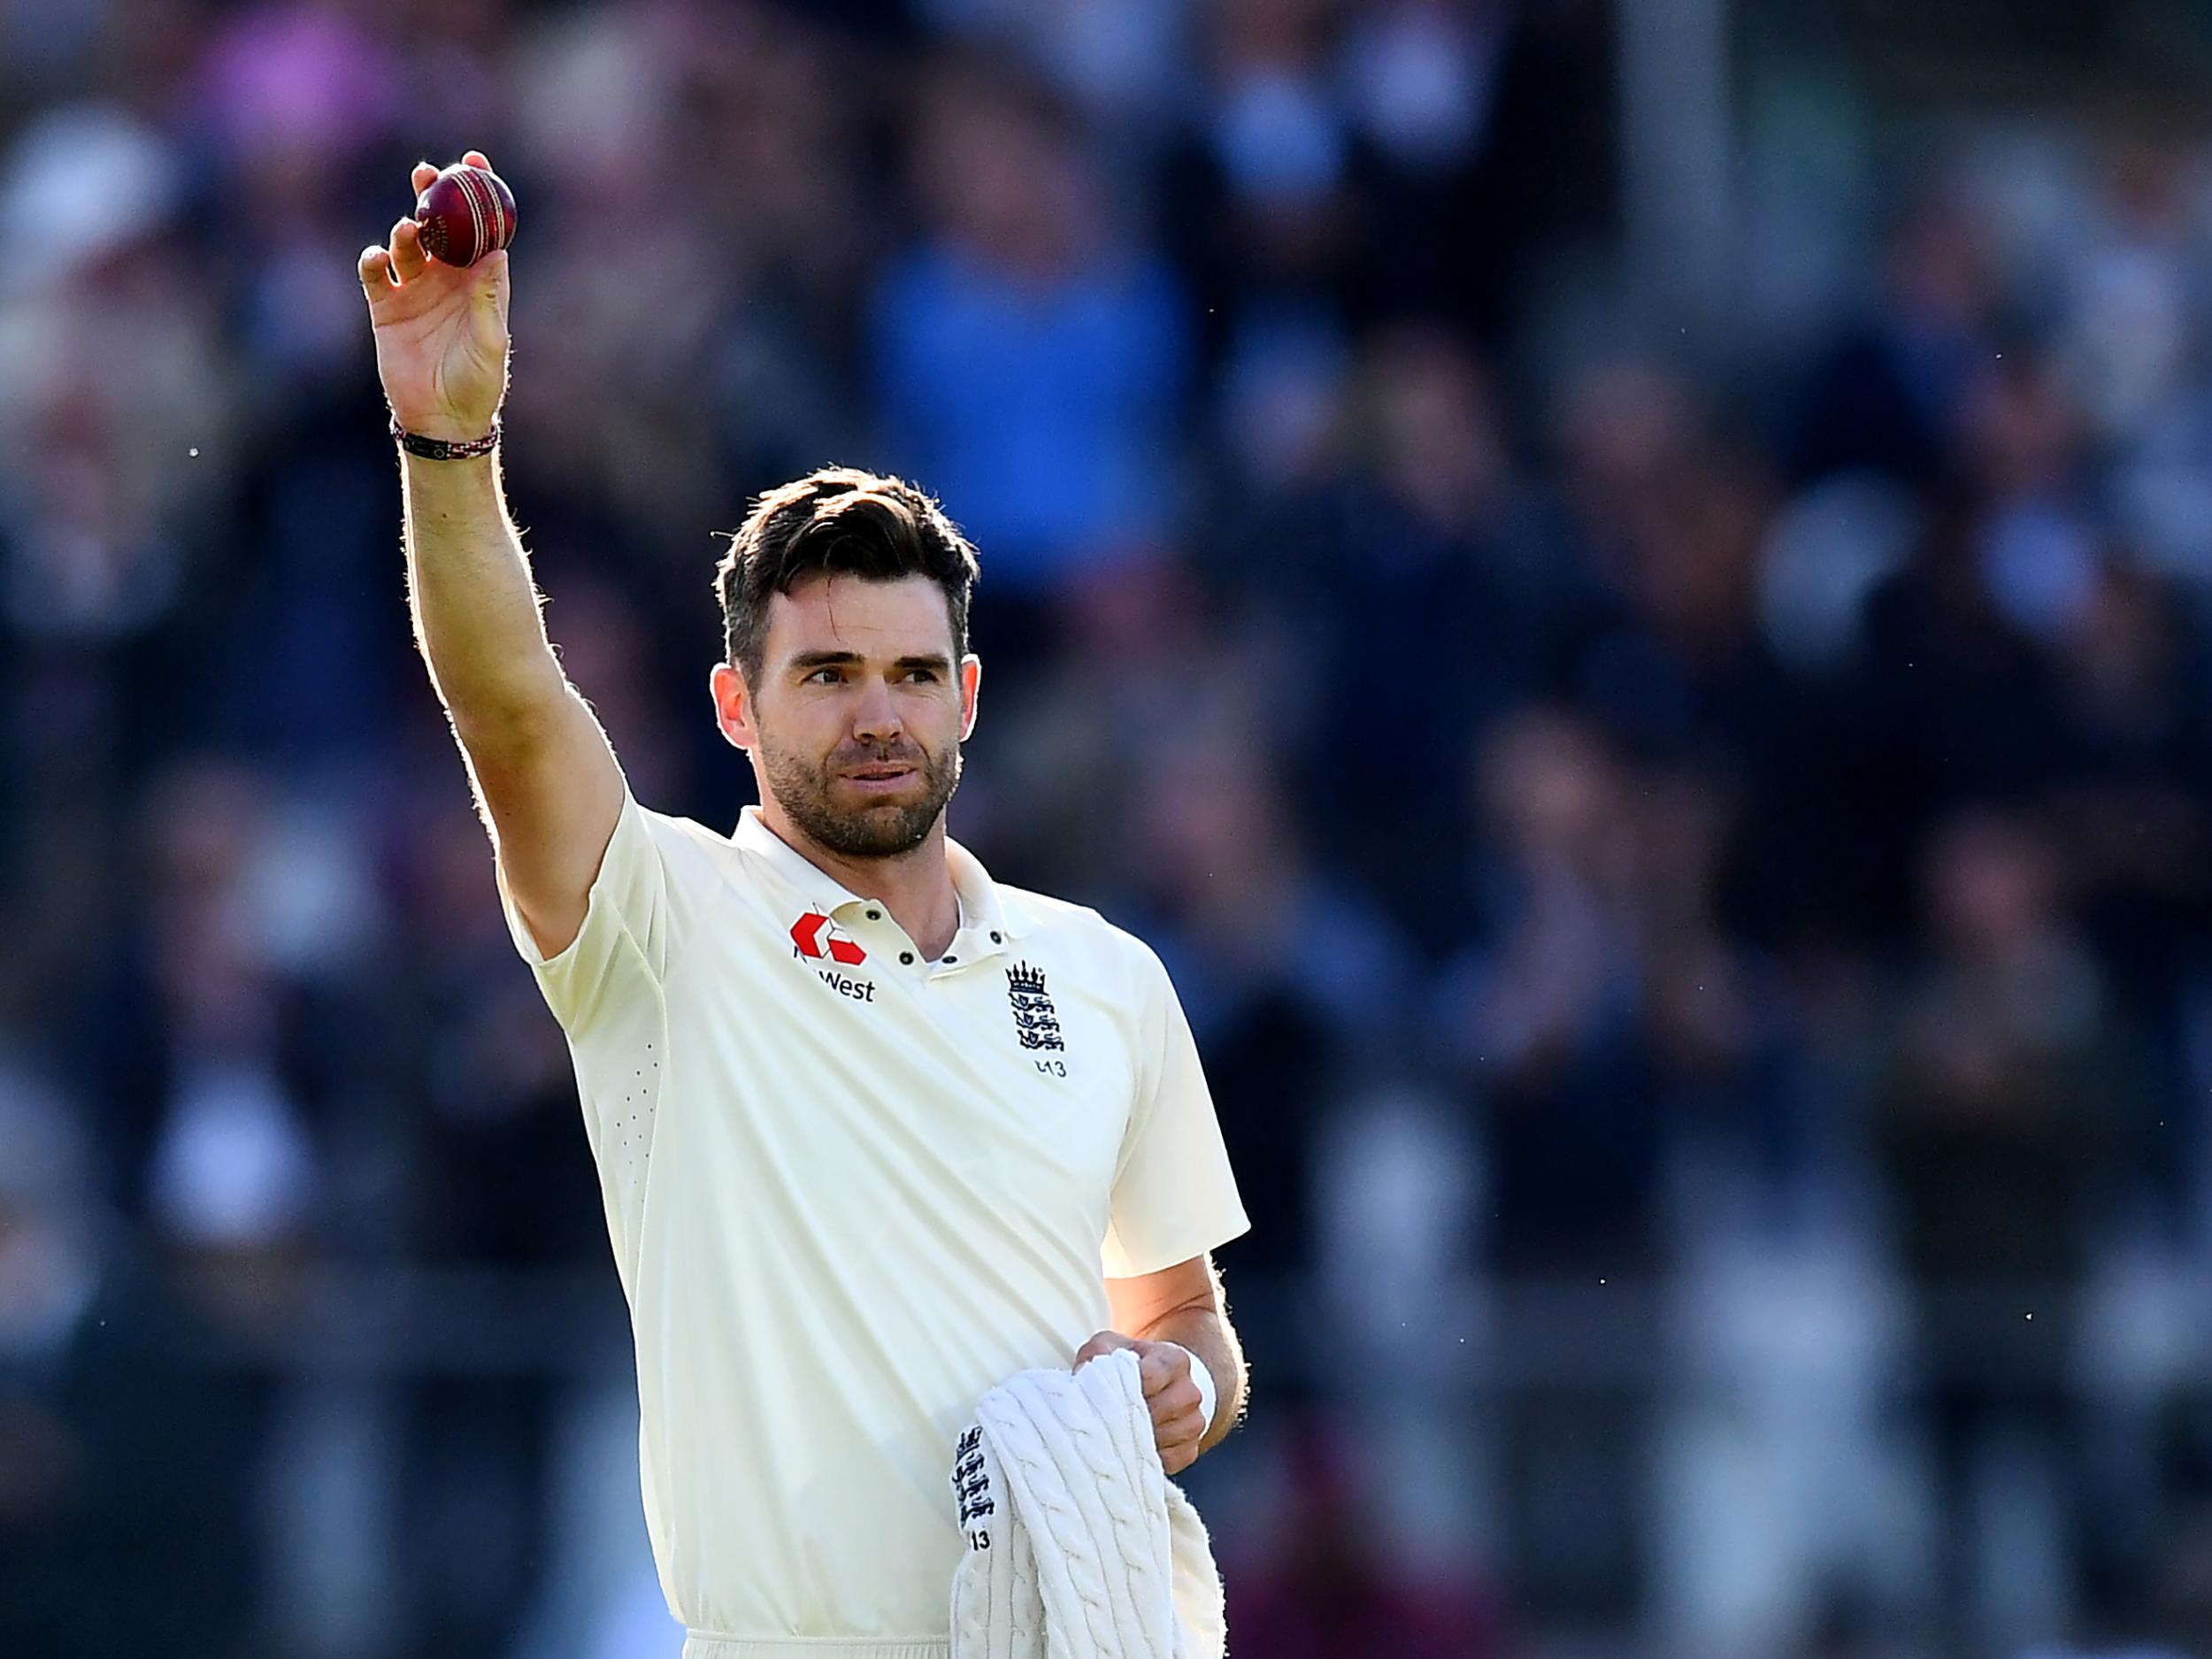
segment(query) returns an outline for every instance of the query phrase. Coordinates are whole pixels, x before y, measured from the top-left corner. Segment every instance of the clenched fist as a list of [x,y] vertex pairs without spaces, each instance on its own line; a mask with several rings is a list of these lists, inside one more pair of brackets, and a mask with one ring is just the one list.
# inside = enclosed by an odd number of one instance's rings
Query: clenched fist
[[1201,1391],[1192,1375],[1189,1352],[1177,1343],[1132,1339],[1115,1332],[1101,1332],[1085,1343],[1075,1357],[1074,1369],[1107,1353],[1125,1349],[1137,1353],[1144,1397],[1148,1403],[1164,1471],[1171,1478],[1187,1469],[1196,1459],[1206,1427]]
[[[504,396],[508,359],[508,254],[497,251],[465,268],[444,265],[427,255],[414,219],[403,217],[392,227],[388,245],[371,245],[359,256],[358,273],[371,312],[379,373],[393,413],[407,432],[448,442],[472,442],[488,433]],[[423,163],[413,170],[411,183],[418,195],[436,175],[436,168]],[[489,169],[483,152],[469,150],[463,160]]]

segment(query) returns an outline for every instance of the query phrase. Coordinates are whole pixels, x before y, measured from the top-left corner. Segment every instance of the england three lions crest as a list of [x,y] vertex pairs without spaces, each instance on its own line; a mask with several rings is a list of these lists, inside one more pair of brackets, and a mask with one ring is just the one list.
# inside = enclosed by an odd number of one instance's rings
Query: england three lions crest
[[1018,1040],[1025,1049],[1064,1051],[1065,1044],[1055,1006],[1048,994],[1043,972],[1023,962],[1006,971],[1011,1011]]

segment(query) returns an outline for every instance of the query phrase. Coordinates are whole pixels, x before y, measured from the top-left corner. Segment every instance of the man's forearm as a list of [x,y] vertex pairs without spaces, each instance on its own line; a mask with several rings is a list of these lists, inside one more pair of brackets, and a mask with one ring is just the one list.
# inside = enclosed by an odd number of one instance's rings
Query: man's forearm
[[465,741],[473,734],[494,740],[526,733],[566,695],[565,680],[547,641],[526,552],[503,506],[496,456],[441,462],[402,455],[408,585],[417,641],[439,695]]
[[1249,1383],[1240,1344],[1225,1312],[1195,1305],[1167,1313],[1142,1331],[1128,1333],[1142,1340],[1175,1342],[1196,1356],[1214,1379],[1217,1394],[1214,1417],[1198,1447],[1202,1455],[1226,1438],[1243,1409]]

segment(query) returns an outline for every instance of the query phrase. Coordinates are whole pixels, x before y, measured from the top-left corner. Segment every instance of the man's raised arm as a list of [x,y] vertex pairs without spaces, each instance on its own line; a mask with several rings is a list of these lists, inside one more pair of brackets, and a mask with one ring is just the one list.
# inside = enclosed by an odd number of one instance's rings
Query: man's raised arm
[[[526,552],[503,504],[496,453],[435,460],[402,451],[406,559],[416,640],[464,752],[510,891],[542,952],[557,954],[580,929],[592,883],[621,810],[625,785],[602,728],[565,677],[546,637]],[[492,431],[505,389],[508,349],[508,254],[497,251],[466,269],[444,265],[426,255],[411,218],[395,224],[388,245],[364,250],[358,270],[371,312],[379,372],[396,420],[414,436],[465,446]],[[424,165],[411,180],[419,193],[436,171]],[[465,160],[488,168],[485,157],[472,150]]]

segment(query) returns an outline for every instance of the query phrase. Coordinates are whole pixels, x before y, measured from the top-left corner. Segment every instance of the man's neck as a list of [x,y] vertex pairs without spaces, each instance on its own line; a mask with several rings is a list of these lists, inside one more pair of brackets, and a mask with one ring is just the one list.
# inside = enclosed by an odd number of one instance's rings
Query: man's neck
[[941,814],[923,841],[907,853],[891,856],[856,858],[838,854],[804,833],[771,798],[764,801],[760,810],[767,826],[807,861],[856,896],[880,901],[927,960],[934,961],[949,948],[959,927],[961,906],[947,859],[944,820]]

